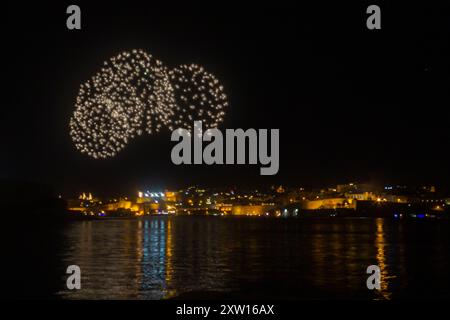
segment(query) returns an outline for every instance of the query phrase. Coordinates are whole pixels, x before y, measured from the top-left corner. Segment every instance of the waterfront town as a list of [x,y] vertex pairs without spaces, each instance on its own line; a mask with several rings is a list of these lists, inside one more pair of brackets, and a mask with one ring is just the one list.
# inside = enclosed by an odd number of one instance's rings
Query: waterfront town
[[419,218],[448,218],[450,210],[450,196],[440,193],[435,186],[427,186],[411,187],[400,185],[388,185],[380,187],[369,184],[348,183],[320,189],[290,188],[280,185],[272,186],[266,189],[241,190],[234,188],[213,188],[209,189],[193,186],[179,190],[137,190],[135,194],[121,197],[101,198],[90,192],[83,192],[76,198],[67,200],[67,207],[71,217],[97,219],[117,217],[137,217],[151,215],[197,215],[230,216],[277,217],[341,216],[346,217],[366,217]]

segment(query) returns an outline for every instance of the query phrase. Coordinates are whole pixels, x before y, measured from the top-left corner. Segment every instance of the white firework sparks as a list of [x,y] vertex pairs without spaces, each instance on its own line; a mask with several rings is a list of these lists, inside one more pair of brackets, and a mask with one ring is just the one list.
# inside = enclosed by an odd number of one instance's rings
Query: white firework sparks
[[193,121],[201,121],[206,128],[215,128],[222,122],[225,114],[225,110],[228,105],[227,97],[218,79],[212,74],[208,72],[201,66],[194,64],[182,65],[173,69],[169,73],[171,82],[175,91],[176,101],[176,113],[174,121],[175,127],[188,128],[192,126]]
[[198,65],[182,65],[170,71],[161,62],[142,50],[133,50],[129,52],[123,52],[105,62],[102,68],[89,80],[80,86],[75,105],[75,109],[69,124],[71,137],[77,149],[96,159],[113,157],[124,148],[130,140],[144,132],[151,134],[160,131],[163,126],[171,130],[178,127],[189,128],[194,120],[202,120],[206,128],[213,128],[223,121],[224,111],[228,104],[227,99],[222,87],[217,79]]

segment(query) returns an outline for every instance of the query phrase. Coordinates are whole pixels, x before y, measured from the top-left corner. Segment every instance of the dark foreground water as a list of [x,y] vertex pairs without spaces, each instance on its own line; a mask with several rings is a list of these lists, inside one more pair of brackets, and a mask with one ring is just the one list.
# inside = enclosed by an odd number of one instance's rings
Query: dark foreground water
[[[80,266],[82,277],[82,290],[59,289],[55,294],[66,299],[156,299],[181,298],[212,298],[349,299],[444,298],[450,298],[450,224],[446,221],[395,221],[383,219],[286,219],[199,217],[151,217],[138,220],[84,221],[71,223],[63,232],[62,250],[58,259],[62,266],[74,264]],[[381,291],[369,291],[366,286],[366,267],[375,264],[382,269]],[[66,275],[61,274],[60,282],[65,284]]]

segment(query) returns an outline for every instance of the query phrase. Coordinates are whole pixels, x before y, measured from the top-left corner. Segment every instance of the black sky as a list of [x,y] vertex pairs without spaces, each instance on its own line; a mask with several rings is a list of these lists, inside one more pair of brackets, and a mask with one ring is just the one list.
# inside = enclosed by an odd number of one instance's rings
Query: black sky
[[[7,5],[3,43],[3,75],[5,82],[1,112],[2,154],[0,161],[0,177],[45,182],[64,194],[86,190],[102,193],[130,192],[140,188],[171,188],[193,184],[220,185],[249,185],[281,183],[289,185],[318,185],[354,181],[370,181],[382,183],[430,184],[450,188],[450,132],[449,13],[436,6],[398,6],[382,4],[382,30],[371,31],[366,28],[365,4],[344,7],[330,5],[278,7],[176,6],[159,7],[146,2],[126,2],[114,4],[108,2],[78,3],[82,11],[82,31],[66,30],[66,8],[70,3]],[[170,160],[170,133],[142,137],[130,143],[117,157],[107,160],[93,160],[77,152],[70,139],[68,125],[79,85],[93,75],[105,60],[121,51],[141,47],[170,66],[194,62],[202,65],[222,81],[230,100],[230,106],[221,128],[280,128],[280,172],[274,177],[259,176],[259,166],[174,166]]]

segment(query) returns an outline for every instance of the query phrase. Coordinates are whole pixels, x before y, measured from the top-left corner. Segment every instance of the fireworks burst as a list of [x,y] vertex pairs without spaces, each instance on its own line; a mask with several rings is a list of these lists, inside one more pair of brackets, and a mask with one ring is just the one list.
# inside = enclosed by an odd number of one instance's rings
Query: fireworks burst
[[177,112],[175,116],[174,123],[176,127],[188,128],[191,127],[193,121],[201,120],[206,128],[216,128],[222,121],[225,114],[224,109],[228,106],[227,97],[223,91],[223,87],[219,82],[214,75],[205,71],[203,67],[195,64],[189,65],[182,65],[169,71],[170,79],[175,91]]
[[194,120],[202,120],[206,128],[213,128],[223,121],[224,109],[228,104],[222,87],[217,79],[198,65],[184,65],[169,71],[161,62],[142,50],[134,50],[130,52],[123,52],[105,62],[102,68],[90,79],[81,85],[76,99],[75,110],[69,124],[71,137],[79,151],[97,159],[113,157],[125,147],[129,141],[145,132],[149,134],[160,131],[163,126],[171,130],[178,127],[189,128]]

